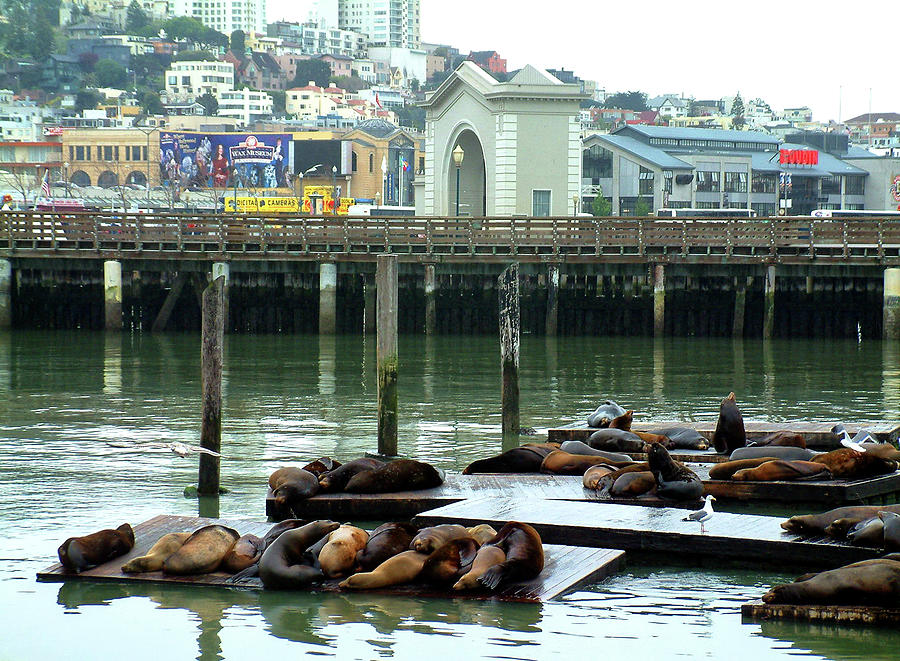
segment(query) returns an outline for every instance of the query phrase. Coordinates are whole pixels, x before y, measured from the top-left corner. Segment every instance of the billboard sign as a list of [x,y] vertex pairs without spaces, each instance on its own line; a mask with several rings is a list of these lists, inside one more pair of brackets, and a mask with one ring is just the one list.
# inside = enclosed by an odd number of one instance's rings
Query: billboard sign
[[240,196],[234,197],[225,193],[223,200],[225,212],[235,212],[235,202],[237,202],[237,213],[298,213],[300,206],[300,201],[295,197],[258,197]]

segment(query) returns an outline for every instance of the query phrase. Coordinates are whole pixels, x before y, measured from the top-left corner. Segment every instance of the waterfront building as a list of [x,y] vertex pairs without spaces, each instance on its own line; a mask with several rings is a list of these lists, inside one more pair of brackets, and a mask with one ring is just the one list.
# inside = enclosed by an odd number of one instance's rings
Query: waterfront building
[[200,21],[205,25],[226,35],[230,35],[235,30],[241,30],[247,33],[266,33],[266,0],[171,0],[170,9],[172,16],[190,16]]
[[352,141],[352,191],[354,197],[379,201],[384,205],[414,206],[414,183],[423,176],[425,165],[424,136],[407,128],[402,128],[382,119],[377,118],[361,122],[352,130],[345,134],[344,139]]
[[192,101],[204,94],[209,93],[217,97],[224,91],[234,90],[235,70],[234,65],[230,62],[184,61],[173,62],[165,74],[165,94],[168,101]]
[[149,172],[151,186],[158,183],[159,143],[158,133],[153,129],[123,128],[101,128],[79,129],[63,130],[62,135],[62,159],[69,164],[68,180],[79,187],[94,186],[108,188],[122,184],[146,186]]

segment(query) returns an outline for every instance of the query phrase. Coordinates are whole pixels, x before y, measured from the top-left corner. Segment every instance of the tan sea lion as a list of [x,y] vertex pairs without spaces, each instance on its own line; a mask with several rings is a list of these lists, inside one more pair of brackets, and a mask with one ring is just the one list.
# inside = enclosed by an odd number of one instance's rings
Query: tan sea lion
[[596,456],[602,456],[612,461],[626,464],[633,461],[632,457],[627,454],[594,449],[582,441],[566,441],[559,445],[559,450],[573,454]]
[[[900,513],[900,505],[874,506],[861,506],[845,506],[832,509],[818,514],[796,515],[781,523],[783,529],[800,534],[809,535],[825,533],[833,537],[843,537],[848,529],[860,521],[877,516],[879,511],[890,511]],[[832,528],[837,522],[842,522],[838,528]]]
[[666,436],[665,435],[646,432],[631,431],[635,434],[647,445],[653,444],[657,444],[661,445],[667,449],[671,449],[676,447],[675,442]]
[[291,508],[295,504],[316,494],[319,490],[319,482],[314,474],[304,469],[293,467],[282,467],[273,472],[270,476],[268,482],[273,492],[274,500],[279,507]]
[[413,538],[418,532],[418,528],[411,524],[399,522],[389,522],[381,525],[374,529],[370,534],[365,548],[358,552],[356,560],[357,571],[370,572],[389,558],[408,549]]
[[599,486],[600,480],[605,476],[610,474],[616,470],[615,468],[606,464],[598,464],[587,469],[583,476],[583,484],[584,488],[596,490]]
[[488,569],[505,561],[507,556],[502,549],[496,546],[482,546],[477,553],[469,571],[460,578],[453,586],[453,590],[462,590],[483,589],[478,580]]
[[481,524],[467,528],[468,536],[474,539],[480,546],[492,538],[496,536],[497,532],[494,528],[487,524]]
[[161,571],[164,561],[185,543],[192,533],[188,532],[175,532],[164,535],[148,550],[147,554],[132,559],[121,567],[121,571],[125,573],[139,573]]
[[751,468],[755,468],[764,463],[778,459],[774,457],[757,457],[759,458],[745,459],[725,462],[713,464],[709,471],[709,478],[713,480],[730,480],[736,471]]
[[422,553],[429,554],[444,544],[454,539],[468,536],[468,532],[466,528],[457,524],[441,524],[436,526],[424,528],[414,537],[410,544],[410,549]]
[[175,575],[193,575],[213,572],[219,567],[225,557],[240,537],[239,533],[231,528],[217,524],[202,527],[192,533],[182,546],[165,560],[162,568],[164,573]]
[[539,575],[544,565],[544,555],[542,541],[536,530],[528,524],[513,521],[504,525],[496,537],[485,544],[503,549],[507,557],[505,561],[488,569],[478,580],[483,585],[492,591],[507,583],[532,579]]
[[343,576],[351,572],[356,563],[357,554],[364,549],[368,540],[368,533],[360,528],[346,524],[344,524],[329,534],[328,542],[324,545],[318,556],[320,568],[326,577],[333,578]]
[[538,472],[542,461],[550,452],[559,449],[559,444],[553,443],[528,444],[506,451],[499,455],[471,462],[463,471],[463,474],[504,473],[521,473]]
[[58,549],[58,556],[61,564],[68,570],[78,572],[97,566],[129,552],[134,546],[135,540],[133,530],[129,524],[125,523],[115,529],[105,529],[85,536],[68,538]]
[[883,459],[868,452],[859,452],[851,448],[843,447],[826,453],[813,455],[812,461],[823,464],[828,467],[835,479],[861,479],[894,472],[899,467],[896,461]]
[[259,561],[259,577],[267,589],[294,589],[307,586],[312,582],[323,579],[322,571],[309,565],[310,559],[306,553],[309,548],[338,528],[341,524],[326,520],[319,520],[282,533],[267,547]]
[[889,443],[881,443],[865,442],[861,444],[866,453],[884,460],[900,461],[900,451],[896,447]]
[[615,497],[633,497],[649,493],[657,487],[656,479],[653,473],[649,471],[641,471],[639,472],[631,472],[625,473],[618,477],[609,489],[609,495]]
[[621,429],[630,432],[633,421],[633,410],[629,410],[610,421],[609,426],[611,428]]
[[719,416],[713,438],[713,443],[717,452],[730,454],[735,449],[746,446],[746,435],[742,416],[735,399],[735,395],[732,391],[721,403]]
[[265,548],[263,539],[251,534],[247,534],[240,537],[223,559],[220,569],[233,574],[243,570],[257,562],[261,556]]
[[338,587],[348,589],[370,589],[386,587],[410,582],[416,579],[429,555],[412,550],[408,550],[393,556],[383,562],[370,572],[356,573],[341,582]]
[[761,464],[754,468],[748,468],[735,471],[731,479],[735,481],[792,481],[815,480],[829,480],[833,478],[827,467],[820,463],[797,460],[792,461],[782,460],[773,460]]
[[846,537],[853,545],[874,547],[881,548],[884,546],[884,524],[881,518],[875,517],[859,522],[847,531]]
[[397,459],[372,470],[360,472],[349,480],[344,488],[344,492],[355,493],[385,493],[420,490],[438,487],[443,483],[445,475],[444,471],[426,463],[408,459]]
[[821,572],[803,581],[773,587],[762,598],[765,603],[826,604],[871,605],[888,605],[895,606],[900,600],[900,562],[888,559],[874,559],[851,564],[837,569]]
[[782,430],[771,433],[759,438],[755,439],[747,444],[748,447],[761,447],[765,446],[806,448],[807,447],[803,436],[794,432]]
[[462,537],[450,541],[431,553],[424,564],[418,580],[435,585],[452,585],[463,575],[469,571],[479,549],[479,545],[472,537]]
[[319,476],[319,486],[321,491],[330,493],[343,491],[347,483],[351,479],[357,474],[364,471],[372,470],[381,466],[384,462],[374,458],[368,457],[362,457],[345,463],[333,470]]
[[673,460],[663,445],[657,443],[649,445],[648,456],[648,465],[656,480],[656,494],[663,498],[678,500],[698,500],[703,496],[704,486],[698,475],[681,463]]
[[571,454],[560,450],[549,453],[542,463],[540,473],[562,475],[584,475],[587,469],[598,464],[615,465],[621,462],[615,462],[603,456],[583,455]]

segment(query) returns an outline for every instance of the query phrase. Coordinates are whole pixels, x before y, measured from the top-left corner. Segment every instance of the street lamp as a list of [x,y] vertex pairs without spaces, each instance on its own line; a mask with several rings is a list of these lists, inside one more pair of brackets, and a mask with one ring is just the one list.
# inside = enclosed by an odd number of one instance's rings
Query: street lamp
[[452,158],[453,162],[456,167],[456,216],[459,217],[460,199],[460,171],[464,156],[464,151],[458,143],[452,152]]
[[147,128],[136,126],[136,128],[146,136],[146,171],[147,207],[150,208],[150,136],[155,132],[159,130],[159,127],[153,127]]
[[311,173],[318,169],[322,165],[321,163],[313,166],[298,174],[299,184],[299,190],[297,194],[298,202],[298,210],[302,212],[302,199],[304,196],[303,180],[306,175]]
[[333,165],[331,169],[332,173],[332,211],[333,215],[337,213],[337,201],[335,198],[336,190],[336,179],[337,167]]
[[578,210],[578,205],[579,197],[576,193],[572,198],[573,202],[573,216],[577,216]]
[[70,197],[69,182],[69,176],[68,172],[69,168],[69,162],[64,162],[63,166],[64,166],[65,195],[68,199]]

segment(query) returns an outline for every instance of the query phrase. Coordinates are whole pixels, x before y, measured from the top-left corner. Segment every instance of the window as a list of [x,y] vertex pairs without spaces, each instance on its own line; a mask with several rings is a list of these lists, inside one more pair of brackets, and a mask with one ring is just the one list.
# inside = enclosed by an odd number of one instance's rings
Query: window
[[839,195],[841,191],[841,186],[840,175],[837,176],[825,177],[821,180],[821,194],[824,196],[831,194]]
[[551,201],[551,190],[533,190],[532,211],[532,215],[535,217],[550,217]]
[[756,212],[759,217],[775,216],[776,214],[775,203],[752,203],[751,208]]
[[374,154],[369,154],[368,165],[368,170],[371,174],[374,170]]
[[845,191],[847,195],[862,195],[865,193],[864,186],[864,176],[848,176],[846,178],[846,187]]
[[354,150],[352,153],[352,164],[351,171],[356,173],[357,169],[357,163],[358,159],[357,154]]
[[654,174],[652,170],[645,168],[641,165],[639,175],[639,195],[643,196],[648,195],[653,195]]
[[673,172],[669,170],[663,170],[663,192],[671,193],[673,185]]
[[[113,160],[113,150],[112,146],[102,146],[102,160],[109,161]],[[98,152],[100,149],[98,147]]]
[[777,176],[773,174],[759,174],[755,173],[752,176],[751,187],[752,193],[775,193]]
[[716,171],[697,171],[697,185],[696,190],[699,192],[720,192],[720,173]]
[[583,177],[591,179],[612,178],[612,152],[598,145],[594,145],[583,151]]
[[725,172],[725,186],[724,190],[727,192],[747,193],[747,172]]
[[82,146],[76,146],[75,149],[75,160],[81,161],[85,159],[85,148]]

